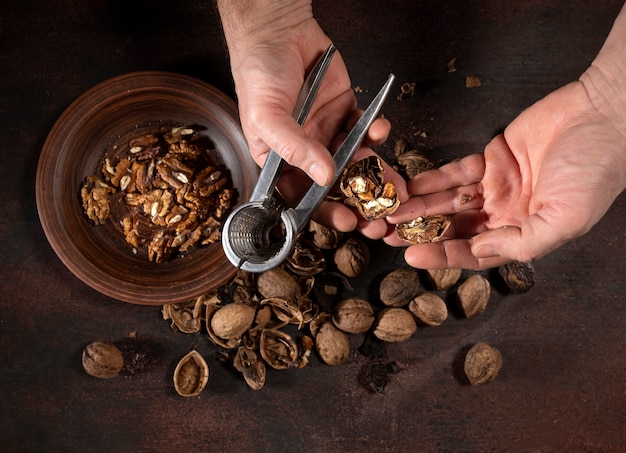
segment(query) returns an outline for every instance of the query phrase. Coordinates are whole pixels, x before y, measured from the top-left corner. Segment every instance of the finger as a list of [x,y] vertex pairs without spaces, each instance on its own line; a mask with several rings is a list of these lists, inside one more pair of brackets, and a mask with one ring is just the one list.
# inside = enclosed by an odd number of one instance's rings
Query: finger
[[[378,146],[388,139],[391,128],[391,124],[389,120],[383,117],[377,117],[370,126],[364,139],[364,144],[368,146]],[[355,109],[348,118],[345,127],[347,131],[351,131],[364,113],[364,109]]]
[[484,202],[482,191],[482,186],[479,184],[473,184],[468,186],[457,187],[444,191],[421,196],[413,196],[400,206],[396,212],[386,219],[391,223],[396,223],[405,222],[420,216],[426,215],[443,214],[453,214],[465,211],[482,208]]
[[420,195],[443,191],[454,187],[471,185],[481,181],[485,170],[485,162],[482,154],[472,154],[461,159],[453,161],[438,168],[417,174],[407,184],[410,195]]
[[335,229],[340,232],[349,232],[355,230],[357,227],[358,221],[357,214],[350,208],[339,202],[327,201],[326,200],[321,203],[312,216],[313,220],[329,228]]
[[[400,202],[402,203],[409,199],[406,183],[405,179],[394,169],[381,158],[381,163],[384,173],[384,179],[383,183],[390,181],[394,184]],[[371,148],[362,145],[355,153],[351,161],[355,162],[370,156],[376,156],[380,158]]]
[[370,239],[377,240],[383,238],[387,234],[388,230],[388,224],[382,219],[375,220],[369,221],[362,219],[358,223],[356,229],[358,231],[364,236]]
[[531,262],[543,256],[562,245],[570,239],[578,235],[573,231],[569,231],[568,225],[561,228],[554,228],[549,215],[544,210],[532,215],[522,222],[521,226],[504,226],[484,232],[473,239],[471,248],[474,255],[480,258],[500,257],[509,260],[516,260],[524,262]]
[[470,241],[463,239],[456,239],[433,243],[413,245],[406,249],[404,257],[407,264],[413,267],[421,269],[440,269],[457,268],[478,270],[487,269],[501,265],[510,260],[500,257],[478,258],[471,252]]

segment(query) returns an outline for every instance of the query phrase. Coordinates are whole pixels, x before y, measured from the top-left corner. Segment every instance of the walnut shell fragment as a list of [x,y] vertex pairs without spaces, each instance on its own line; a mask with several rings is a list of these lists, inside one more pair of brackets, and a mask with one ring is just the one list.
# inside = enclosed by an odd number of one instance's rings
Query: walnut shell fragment
[[254,390],[259,390],[264,386],[266,377],[266,368],[264,362],[256,353],[253,349],[241,345],[238,349],[233,361],[234,368],[241,372],[247,385]]
[[451,222],[448,216],[442,215],[420,216],[410,221],[396,224],[395,229],[399,238],[413,244],[427,243],[440,241],[450,226]]
[[192,350],[180,360],[175,369],[173,379],[175,389],[178,394],[184,397],[188,397],[197,396],[205,387],[209,378],[209,369],[207,364],[203,357],[196,351]]
[[384,305],[394,307],[401,307],[409,303],[418,293],[420,285],[419,275],[415,269],[407,268],[393,270],[383,278],[380,285],[380,299]]
[[298,362],[299,354],[297,344],[289,334],[280,330],[274,329],[264,329],[261,334],[259,347],[262,358],[273,368],[280,370],[298,366]]
[[460,308],[464,316],[469,319],[479,314],[485,310],[489,300],[491,292],[491,287],[490,283],[486,278],[479,274],[474,274],[459,285],[457,292],[457,300]]
[[502,366],[502,357],[500,351],[495,347],[486,343],[477,343],[467,352],[464,363],[464,371],[471,385],[477,386],[492,382],[498,375]]
[[110,342],[98,340],[91,343],[84,348],[82,355],[82,364],[85,371],[91,376],[102,379],[108,379],[117,376],[123,368],[124,362],[123,355],[117,346]]
[[381,159],[376,156],[370,156],[359,161],[351,163],[344,171],[340,183],[340,189],[347,198],[344,203],[356,207],[361,215],[367,220],[379,219],[392,214],[399,207],[400,203],[395,186],[392,181],[384,182],[384,171]]

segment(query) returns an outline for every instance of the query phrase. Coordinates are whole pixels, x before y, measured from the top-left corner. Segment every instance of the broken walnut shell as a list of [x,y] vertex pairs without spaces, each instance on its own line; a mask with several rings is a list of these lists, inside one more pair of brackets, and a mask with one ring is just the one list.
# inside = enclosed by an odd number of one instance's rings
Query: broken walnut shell
[[266,368],[264,362],[256,353],[253,349],[244,346],[240,346],[233,360],[233,364],[234,368],[241,372],[247,385],[254,390],[259,390],[264,386],[266,377]]
[[280,370],[298,366],[298,360],[299,354],[297,344],[289,334],[277,329],[264,329],[261,333],[259,347],[262,358],[273,368]]
[[205,387],[209,378],[209,369],[207,364],[203,357],[196,351],[192,350],[179,361],[175,369],[173,379],[175,389],[178,394],[184,397],[190,397],[198,395]]
[[106,379],[115,377],[119,374],[123,367],[124,363],[123,355],[117,346],[110,342],[98,340],[88,344],[84,349],[82,355],[82,365],[85,371],[90,375],[97,378]]
[[502,357],[500,351],[495,347],[486,343],[477,343],[470,348],[466,355],[464,363],[464,372],[471,385],[477,386],[485,384],[494,380],[498,375],[502,366]]
[[396,224],[395,229],[399,238],[413,244],[427,243],[440,241],[450,226],[451,222],[447,215],[424,215],[413,219],[410,221]]

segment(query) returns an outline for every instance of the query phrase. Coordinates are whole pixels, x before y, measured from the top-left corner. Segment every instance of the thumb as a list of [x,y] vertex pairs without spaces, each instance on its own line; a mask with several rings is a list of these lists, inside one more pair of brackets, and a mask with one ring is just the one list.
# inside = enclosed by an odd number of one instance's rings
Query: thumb
[[504,226],[484,232],[474,237],[471,242],[471,253],[479,259],[498,257],[508,260],[513,260],[525,262],[531,262],[543,256],[562,245],[566,240],[563,236],[564,231],[556,228],[539,215],[535,214],[526,219],[520,227],[514,226]]
[[313,180],[320,185],[325,186],[332,181],[335,169],[334,162],[330,153],[321,143],[309,137],[301,127],[290,117],[273,117],[271,122],[266,127],[262,127],[263,133],[261,140],[278,154],[289,164],[302,170]]

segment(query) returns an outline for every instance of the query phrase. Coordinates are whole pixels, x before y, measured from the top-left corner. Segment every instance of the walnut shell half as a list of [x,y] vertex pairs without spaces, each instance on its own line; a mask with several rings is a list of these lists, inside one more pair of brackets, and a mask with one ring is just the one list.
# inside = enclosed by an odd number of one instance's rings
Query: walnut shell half
[[205,387],[209,378],[209,369],[207,364],[203,357],[196,351],[192,350],[180,360],[175,369],[173,379],[175,389],[178,394],[184,397],[190,397],[198,395]]

